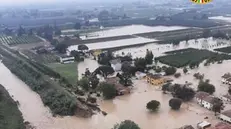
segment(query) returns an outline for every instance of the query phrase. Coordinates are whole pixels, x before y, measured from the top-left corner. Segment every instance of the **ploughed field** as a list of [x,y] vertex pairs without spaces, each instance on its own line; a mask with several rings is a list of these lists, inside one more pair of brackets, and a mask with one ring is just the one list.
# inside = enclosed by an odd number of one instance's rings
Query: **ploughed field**
[[231,55],[223,54],[221,54],[209,51],[209,50],[202,49],[186,48],[188,49],[183,49],[172,51],[166,52],[167,55],[162,56],[160,57],[155,58],[162,63],[179,68],[182,67],[186,66],[192,63],[197,64],[199,64],[206,59],[208,59],[212,61],[212,62],[224,60],[228,60],[231,59]]
[[6,44],[11,46],[14,45],[25,44],[36,43],[41,42],[43,41],[39,38],[35,36],[12,36],[0,35],[0,43]]

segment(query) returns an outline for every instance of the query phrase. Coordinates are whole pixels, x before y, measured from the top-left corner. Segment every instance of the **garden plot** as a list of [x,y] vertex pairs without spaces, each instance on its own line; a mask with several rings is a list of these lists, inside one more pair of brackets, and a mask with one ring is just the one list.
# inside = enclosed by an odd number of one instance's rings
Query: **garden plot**
[[215,49],[213,50],[226,53],[231,53],[231,46],[227,47],[226,47]]
[[41,42],[43,41],[39,38],[35,36],[9,36],[1,35],[0,38],[0,43],[3,43],[11,46],[12,45],[26,44],[37,43]]
[[200,64],[203,60],[208,59],[210,59],[214,61],[227,60],[231,59],[231,56],[226,54],[220,54],[212,52],[208,50],[202,50],[189,48],[189,49],[178,50],[170,52],[167,53],[171,53],[170,54],[163,56],[155,58],[161,62],[161,63],[176,67],[183,67],[188,65],[192,63]]

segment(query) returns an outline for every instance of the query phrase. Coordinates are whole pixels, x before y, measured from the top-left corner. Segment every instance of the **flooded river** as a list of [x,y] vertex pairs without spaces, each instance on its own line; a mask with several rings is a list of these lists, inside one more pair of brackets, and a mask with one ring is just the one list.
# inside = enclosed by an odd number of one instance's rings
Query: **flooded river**
[[[145,80],[135,80],[133,93],[130,95],[118,97],[112,101],[99,100],[100,108],[108,113],[107,117],[100,114],[95,115],[91,118],[85,119],[74,117],[65,117],[61,118],[52,116],[48,108],[44,107],[40,98],[37,94],[29,89],[30,88],[12,74],[10,72],[3,64],[0,64],[0,82],[6,88],[16,101],[20,102],[20,109],[22,113],[25,120],[28,121],[38,129],[110,129],[114,124],[123,120],[128,119],[132,120],[139,124],[142,129],[172,129],[180,126],[186,124],[190,124],[194,126],[199,122],[203,120],[207,116],[209,117],[208,121],[214,123],[219,121],[214,117],[214,113],[200,107],[194,102],[188,103],[183,105],[180,111],[172,111],[169,107],[168,102],[172,95],[161,94],[163,93],[156,87],[154,87],[146,83]],[[161,105],[159,111],[156,113],[151,113],[146,110],[146,103],[154,99],[160,101]],[[207,74],[212,74],[215,76],[211,80],[212,82],[218,80],[217,73],[222,74],[227,71],[228,66],[231,62],[224,62],[224,64],[220,64],[218,70]],[[188,75],[178,79],[178,81],[186,81],[192,75]],[[208,68],[204,68],[200,70],[208,73]],[[218,66],[214,65],[209,67],[218,67]],[[221,72],[223,68],[225,71]]]
[[[214,124],[219,121],[214,117],[214,113],[199,106],[194,102],[184,103],[179,111],[175,111],[171,110],[168,104],[169,99],[171,99],[171,95],[163,94],[158,87],[154,87],[146,83],[145,80],[134,80],[134,86],[133,93],[126,96],[117,97],[113,100],[107,101],[103,100],[99,100],[100,108],[108,113],[108,115],[104,116],[100,114],[96,114],[90,118],[86,119],[74,117],[53,117],[49,109],[44,106],[39,95],[34,92],[24,83],[15,76],[0,62],[0,83],[6,88],[13,99],[20,103],[19,107],[25,120],[29,122],[38,129],[111,129],[115,123],[128,119],[135,121],[142,129],[173,129],[189,123],[195,127],[198,122],[203,121],[206,116],[208,117],[208,121]],[[132,53],[133,57],[144,57],[147,48],[153,51],[154,55],[157,56],[161,55],[164,51],[174,50],[191,47],[196,48],[204,48],[212,50],[212,49],[230,45],[228,41],[224,41],[214,40],[210,38],[207,42],[202,39],[198,40],[197,44],[194,39],[188,42],[190,43],[181,42],[179,46],[174,46],[170,44],[159,45],[155,44],[151,44],[140,47],[124,49],[115,53],[119,54],[123,51]],[[230,65],[231,65],[231,61],[224,61],[223,64],[213,64],[204,68],[203,64],[198,69],[190,70],[191,73],[187,75],[182,74],[182,76],[174,81],[178,83],[183,83],[186,81],[193,83],[192,87],[196,89],[198,81],[193,78],[193,73],[200,72],[204,74],[206,79],[210,79],[211,83],[215,85],[216,89],[215,95],[219,96],[227,93],[228,86],[221,84],[221,76],[227,72],[231,72]],[[86,67],[93,71],[99,66],[95,60],[89,59],[85,59],[85,61],[78,64],[78,68],[79,78],[83,72],[84,74]],[[159,111],[155,113],[151,113],[146,110],[146,103],[151,100],[158,100],[161,104]],[[182,69],[178,69],[181,73],[182,73]]]

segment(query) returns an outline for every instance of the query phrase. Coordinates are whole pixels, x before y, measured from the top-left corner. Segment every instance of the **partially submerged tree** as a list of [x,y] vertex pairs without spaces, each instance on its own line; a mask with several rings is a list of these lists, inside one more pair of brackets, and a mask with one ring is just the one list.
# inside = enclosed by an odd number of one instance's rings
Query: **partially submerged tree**
[[90,83],[88,78],[85,77],[83,78],[78,81],[78,84],[83,90],[88,91],[90,87]]
[[147,48],[145,59],[147,64],[152,64],[153,63],[153,59],[154,55],[153,54],[151,50],[150,52]]
[[166,93],[167,90],[168,92],[171,84],[169,83],[167,83],[163,85],[162,88],[163,93]]
[[118,73],[117,76],[118,77],[120,78],[120,83],[125,86],[131,86],[132,85],[131,76],[129,73],[121,73],[123,74]]
[[89,48],[84,44],[80,44],[82,45],[78,45],[78,50],[84,51],[82,50],[88,50]]
[[124,121],[119,124],[113,125],[115,126],[111,129],[141,129],[137,124],[130,120],[126,120]]
[[63,54],[66,53],[66,49],[68,48],[68,45],[64,43],[59,43],[55,46],[55,50],[59,51],[58,52]]
[[172,92],[174,98],[175,97],[182,99],[184,101],[189,101],[194,98],[195,92],[193,89],[184,85],[184,86],[175,85]]
[[107,78],[107,76],[114,73],[115,72],[113,68],[109,66],[100,66],[93,72],[96,74],[102,75],[103,77]]
[[217,112],[220,113],[221,111],[222,109],[223,111],[223,103],[221,99],[220,101],[220,99],[216,97],[217,98],[214,98],[212,103],[213,103],[212,111],[213,110],[215,114],[215,117]]
[[105,99],[113,99],[117,94],[117,92],[115,86],[111,84],[105,83],[101,83],[98,88],[98,89],[103,95]]
[[211,84],[208,82],[200,81],[198,87],[198,91],[201,91],[206,92],[210,94],[213,94],[215,91],[215,86]]
[[181,106],[182,102],[182,100],[178,98],[172,98],[169,102],[169,106],[174,110],[179,110]]
[[186,74],[188,71],[189,70],[185,67],[184,66],[183,72]]
[[177,69],[174,67],[169,67],[165,70],[165,74],[168,75],[174,75],[176,73]]
[[137,68],[138,71],[142,71],[142,73],[145,69],[147,64],[145,58],[136,58],[134,63],[136,68]]
[[158,110],[159,106],[160,106],[160,102],[155,100],[151,100],[151,101],[147,103],[146,108],[151,111],[154,111]]

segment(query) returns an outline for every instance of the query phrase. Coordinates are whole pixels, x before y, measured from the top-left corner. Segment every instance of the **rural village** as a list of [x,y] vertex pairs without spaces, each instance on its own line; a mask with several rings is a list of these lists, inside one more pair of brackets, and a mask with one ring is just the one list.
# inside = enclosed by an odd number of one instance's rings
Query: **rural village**
[[[88,11],[84,14],[94,19],[83,20],[72,25],[60,25],[55,22],[40,26],[28,27],[22,25],[15,27],[9,27],[5,26],[0,28],[0,110],[0,118],[4,118],[0,123],[0,129],[125,129],[231,129],[231,18],[224,19],[219,16],[209,16],[200,12],[193,13],[189,10],[174,14],[170,17],[158,16],[152,21],[154,25],[145,24],[137,21],[131,24],[124,24],[123,20],[134,20],[126,15],[116,15],[103,10],[98,15],[97,21],[95,14]],[[167,23],[170,21],[186,15],[193,17],[195,21],[204,21],[193,24],[185,22],[185,25]],[[109,21],[116,25],[110,26],[104,22]],[[155,25],[160,23],[165,21],[167,25]],[[115,17],[119,20],[114,23]]]

